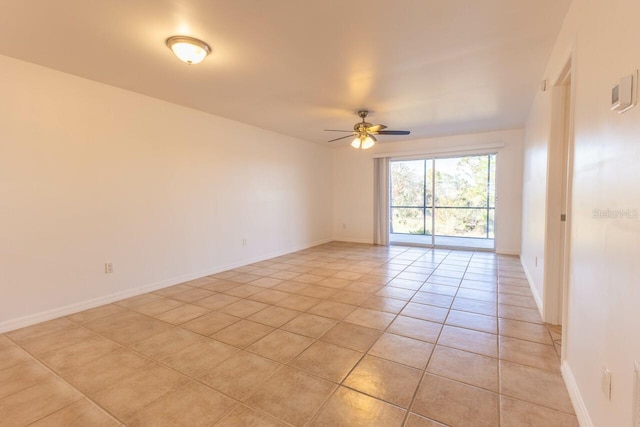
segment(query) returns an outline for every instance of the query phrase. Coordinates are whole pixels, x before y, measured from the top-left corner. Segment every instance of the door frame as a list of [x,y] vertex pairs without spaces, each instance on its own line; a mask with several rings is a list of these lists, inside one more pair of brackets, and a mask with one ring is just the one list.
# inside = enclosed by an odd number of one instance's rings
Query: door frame
[[[562,68],[553,81],[551,96],[550,135],[547,158],[547,186],[544,287],[543,294],[544,319],[547,323],[563,325],[563,343],[566,335],[568,312],[571,234],[571,200],[573,172],[575,98],[575,59],[572,51],[567,57]],[[564,359],[565,346],[563,344],[562,350]],[[564,213],[566,221],[560,220]]]
[[[452,152],[446,151],[429,154],[406,156],[397,156],[389,157],[389,163],[401,161],[410,161],[414,160],[425,161],[431,161],[432,172],[431,187],[432,200],[431,205],[431,234],[425,236],[430,236],[430,243],[404,242],[393,241],[392,236],[395,234],[406,234],[404,233],[391,233],[391,225],[389,228],[389,243],[410,246],[448,249],[463,250],[470,250],[484,252],[495,252],[498,232],[495,225],[498,221],[498,193],[497,166],[499,154],[498,148],[504,147],[502,143],[491,150],[487,150],[480,148],[473,150],[470,149],[458,152]],[[436,244],[435,223],[435,189],[436,161],[440,159],[447,159],[465,157],[482,157],[485,156],[494,156],[493,168],[491,168],[491,163],[489,163],[487,172],[489,181],[490,173],[494,178],[494,207],[486,206],[487,211],[493,210],[494,227],[493,228],[493,246],[489,248]],[[391,222],[393,216],[392,211],[392,177],[390,172],[388,179],[389,195],[389,217]],[[426,181],[426,162],[425,165],[425,194],[428,183]],[[489,214],[487,217],[487,228],[489,225]],[[425,230],[426,228],[426,211],[425,213]],[[424,206],[425,212],[428,207]]]

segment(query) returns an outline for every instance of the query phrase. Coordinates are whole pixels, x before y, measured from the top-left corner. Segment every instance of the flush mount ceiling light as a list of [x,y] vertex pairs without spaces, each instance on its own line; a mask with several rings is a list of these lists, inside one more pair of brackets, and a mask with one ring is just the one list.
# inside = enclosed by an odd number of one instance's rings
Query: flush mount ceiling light
[[196,64],[202,61],[207,55],[211,53],[211,49],[209,45],[198,39],[186,36],[172,36],[165,41],[167,45],[179,59],[188,64]]

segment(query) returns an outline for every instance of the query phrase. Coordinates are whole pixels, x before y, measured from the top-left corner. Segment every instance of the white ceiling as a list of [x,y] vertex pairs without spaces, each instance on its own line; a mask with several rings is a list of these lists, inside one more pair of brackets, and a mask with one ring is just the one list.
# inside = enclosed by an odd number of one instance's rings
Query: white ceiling
[[[285,134],[321,143],[338,135],[321,131],[326,128],[350,129],[358,119],[354,112],[363,107],[373,111],[368,121],[386,124],[391,129],[411,129],[410,137],[382,137],[384,141],[495,130],[522,126],[563,18],[571,0],[235,0],[55,0],[2,0],[0,19],[0,54],[10,56]],[[164,43],[171,35],[190,35],[207,41],[215,52],[200,65],[188,66],[178,61]]]

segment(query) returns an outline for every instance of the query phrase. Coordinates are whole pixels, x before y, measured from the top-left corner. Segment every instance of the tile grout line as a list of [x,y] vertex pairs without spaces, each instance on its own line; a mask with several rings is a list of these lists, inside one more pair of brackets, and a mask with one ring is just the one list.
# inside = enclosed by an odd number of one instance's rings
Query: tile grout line
[[[372,344],[368,347],[370,348],[364,352],[358,363],[357,362],[349,373],[355,369],[355,367],[367,354],[370,349],[374,344]],[[346,378],[347,378],[349,374],[347,374],[341,382],[341,383],[338,384],[338,388],[339,386],[343,386],[352,389],[349,387],[344,385],[343,383]],[[413,261],[412,263],[408,265],[394,276],[392,277],[395,277],[400,274],[401,271],[402,272],[406,270],[406,268],[407,268],[413,264]],[[319,337],[315,339],[314,343],[320,340],[328,331],[325,331],[325,333]],[[399,316],[402,310],[401,308],[399,312],[394,316],[394,320]],[[409,301],[404,301],[405,303],[403,307],[407,307],[405,306],[412,300],[407,300]],[[337,320],[337,322],[340,322],[344,320],[345,319],[334,319],[332,320]],[[318,283],[314,283],[310,285],[313,285],[322,286],[322,285]],[[393,322],[393,321],[392,321],[383,332],[384,333]],[[312,373],[302,370],[304,372],[315,376],[317,376]],[[414,297],[417,292],[418,292],[420,288],[419,289],[414,291]],[[363,302],[357,307],[362,307]],[[311,308],[314,308],[312,307],[305,312],[308,313]],[[387,283],[392,280],[394,279],[390,279],[386,281],[388,282]],[[458,285],[457,289],[458,291],[460,287],[460,285]],[[377,399],[385,402],[387,402],[381,399]],[[468,267],[469,261],[468,263],[467,261],[467,269]],[[425,282],[426,284],[426,279],[423,283],[423,286]],[[292,368],[297,369],[299,368],[296,368],[292,366]],[[449,308],[449,313],[451,309],[452,308]],[[318,378],[320,378],[325,379],[323,378],[318,376]],[[315,418],[315,414],[314,417],[311,419]],[[388,402],[386,403],[390,403],[392,402]],[[321,409],[318,410],[318,411],[319,412]],[[442,262],[441,260],[440,265]],[[300,355],[302,353],[301,351]],[[457,295],[457,290],[456,292]],[[455,300],[455,295],[454,298]],[[444,327],[444,322],[443,325]],[[335,394],[335,389],[334,392]],[[323,315],[322,317],[324,317]],[[313,345],[312,343],[311,345]],[[309,348],[308,346],[307,348]],[[386,360],[385,358],[384,360]],[[245,298],[246,300],[246,297]],[[496,317],[497,319],[497,316]],[[303,351],[304,353],[304,350]]]
[[[402,426],[405,426],[408,421],[409,416],[412,412],[414,403],[419,390],[422,385],[431,361],[433,354],[436,350],[439,340],[445,325],[448,317],[451,311],[451,307],[458,293],[462,279],[461,277],[458,287],[450,305],[448,310],[447,315],[443,321],[442,326],[439,333],[435,343],[432,351],[428,359],[419,381],[415,390],[402,423]],[[442,261],[438,264],[442,266]],[[447,256],[448,258],[450,252]],[[466,267],[465,270],[466,273]]]
[[[365,292],[361,294],[368,296],[364,301],[358,304],[347,304],[352,305],[357,308],[369,309],[370,310],[382,312],[389,314],[394,314],[393,318],[385,328],[385,329],[381,331],[380,336],[388,331],[391,326],[401,315],[404,316],[419,320],[428,321],[434,323],[440,323],[438,322],[434,322],[425,319],[415,318],[410,315],[403,315],[402,312],[408,304],[412,302],[412,298],[414,298],[418,292],[421,292],[422,288],[427,282],[429,277],[431,277],[438,268],[441,268],[442,264],[446,259],[447,257],[451,255],[452,251],[447,251],[447,255],[439,261],[437,266],[427,277],[427,279],[423,280],[421,286],[416,289],[410,289],[412,292],[412,297],[408,300],[404,300],[392,297],[382,296],[377,297],[383,298],[387,298],[392,299],[398,301],[402,301],[402,306],[396,313],[384,311],[383,309],[374,309],[367,307],[362,306],[369,300],[373,297],[375,297],[377,292],[373,293]],[[177,370],[169,366],[158,360],[151,358],[151,356],[146,356],[129,346],[133,344],[127,345],[123,345],[113,340],[107,336],[93,330],[76,321],[69,319],[69,316],[65,316],[66,319],[92,333],[102,337],[108,340],[117,344],[119,348],[124,348],[128,349],[144,358],[152,363],[162,366],[166,367],[171,370],[189,379],[194,380],[218,392],[221,392],[219,390],[211,387],[201,382],[196,378]],[[277,361],[273,361],[281,365],[278,371],[279,371],[285,366],[294,369],[299,370],[314,377],[319,378],[326,379],[316,374],[308,372],[303,369],[297,368],[295,366],[291,366],[288,364],[301,354],[303,353],[310,347],[319,341],[332,329],[337,325],[341,323],[351,323],[344,320],[346,316],[341,319],[331,318],[333,317],[327,317],[323,315],[318,316],[335,321],[335,325],[317,337],[309,337],[314,340],[310,345],[303,350],[296,356],[286,363],[287,364]],[[176,324],[168,322],[148,314],[143,313],[139,312],[132,308],[127,307],[118,305],[116,301],[115,305],[129,311],[155,320],[159,320],[175,328],[179,328],[182,330],[187,331],[206,338],[215,340],[216,339],[211,337],[213,336],[201,334],[197,332],[181,327],[186,323],[199,318],[207,315],[214,312],[218,312],[218,309],[208,309],[207,308],[208,312],[182,323]],[[321,405],[317,412],[313,415],[309,422],[313,421],[325,406],[328,399],[336,393],[334,392],[340,388],[338,387],[345,387],[352,390],[357,390],[350,387],[344,385],[344,382],[358,365],[364,358],[375,344],[373,341],[363,353],[359,360],[354,365],[348,373],[344,376],[340,382],[333,384],[337,384],[337,386],[334,390]],[[405,259],[399,259],[404,262],[398,264],[404,267],[400,270],[393,270],[394,276],[388,276],[385,274],[380,274],[379,267],[371,267],[376,269],[373,274],[381,277],[385,277],[385,284],[381,286],[384,287],[383,288],[387,286],[399,289],[408,289],[406,288],[401,288],[387,284],[406,271],[410,267],[414,266],[414,264],[420,257],[424,256],[424,254],[419,257],[415,259],[408,264],[404,264]],[[261,304],[265,304],[265,306],[256,312],[244,317],[239,317],[238,321],[242,320],[253,321],[248,318],[270,307],[281,307],[275,305],[275,303],[264,302],[251,299],[249,299],[253,294],[242,297],[236,302],[243,301],[248,301],[257,302]],[[428,361],[423,370],[423,372],[411,402],[409,406],[405,411],[405,415],[404,419],[406,423],[406,421],[413,405],[413,402],[415,399],[416,394],[427,370],[430,360],[433,355],[433,351],[429,357]],[[344,304],[344,303],[337,301],[330,300],[328,297],[310,297],[318,300],[318,302],[304,311],[294,310],[298,313],[294,319],[304,313],[311,315],[316,315],[318,314],[308,312],[312,309],[323,302],[331,301]],[[240,405],[245,406],[247,405],[243,402],[250,397],[250,395],[243,400],[236,399],[232,397],[231,398],[235,403],[228,412],[223,415],[216,423],[216,424],[220,422],[225,418],[236,408]],[[465,271],[460,279],[459,283],[456,287],[456,293],[452,297],[452,304],[455,300],[460,290],[464,276],[467,272],[473,258],[473,254],[466,263]],[[453,309],[451,303],[447,310],[447,314],[441,324],[441,328],[435,343],[434,344],[434,350],[437,345],[445,325]],[[339,288],[335,288],[323,285],[319,283],[312,283],[296,282],[301,283],[307,286],[320,286],[335,290],[342,291],[346,291],[345,287]],[[381,263],[382,265],[390,263],[393,259],[398,257],[406,253],[411,251],[411,249],[407,249],[401,252],[395,254],[390,258],[386,258],[386,261]],[[164,298],[171,299],[175,301],[179,301],[182,305],[195,305],[193,304],[199,300],[188,302],[172,298],[174,296],[166,296],[153,293],[153,294],[158,295]],[[255,354],[258,356],[263,357],[262,355],[255,353],[247,349],[253,344],[249,344],[243,348],[238,349],[238,348],[234,346],[237,350],[242,351],[247,351],[248,353]],[[25,350],[26,352],[38,362],[50,370],[46,364],[29,352]],[[394,404],[383,399],[378,398],[374,396],[370,396],[373,398],[392,405],[396,407],[401,408],[400,406]],[[353,263],[347,264],[353,267],[358,267],[357,263],[366,262],[362,260],[358,261],[352,259]],[[261,287],[264,289],[258,292],[259,293],[269,290],[273,290],[272,288],[278,285],[274,285],[269,287]],[[498,311],[499,301],[496,300],[496,314],[495,316],[497,320],[500,318],[497,312]],[[305,296],[293,292],[277,290],[280,292],[284,292],[290,295],[294,295]],[[273,331],[266,335],[267,336],[271,333],[277,330],[284,330],[280,328],[285,324],[278,327],[268,326],[273,328]],[[238,282],[238,286],[250,285],[251,281],[242,283]],[[203,287],[201,286],[185,285],[195,289],[203,289]],[[456,326],[467,330],[476,331],[475,329],[472,329],[466,326]],[[496,283],[498,286],[495,293],[497,297],[499,290],[499,279],[497,278]],[[212,296],[217,294],[228,295],[221,292],[212,291]],[[95,404],[96,403],[83,393],[79,393],[83,396]],[[289,280],[282,279],[282,283],[290,281],[295,281],[295,277]],[[358,273],[362,275],[367,274],[372,274],[359,270]],[[19,347],[22,348],[22,347],[7,336],[8,339]],[[164,396],[164,395],[144,406],[146,407]],[[322,276],[325,278],[321,280],[323,280],[335,276],[335,274],[330,276]],[[261,411],[257,408],[251,407],[252,410],[256,410],[259,412],[264,413],[264,411]],[[110,413],[99,405],[96,404],[96,406],[104,411]],[[64,379],[54,372],[53,372],[57,377],[63,380],[68,384]],[[513,339],[519,339],[524,341],[528,341],[528,340],[520,338],[513,337]],[[389,361],[393,363],[397,363],[403,366],[408,366],[398,362]],[[148,339],[159,334],[161,333],[158,333],[144,339]],[[265,380],[265,382],[272,378],[275,373]],[[353,280],[350,280],[352,283],[357,282],[358,278]],[[501,336],[499,331],[497,332],[498,340]],[[514,307],[527,308],[527,307],[520,306],[514,305]],[[262,337],[255,340],[254,342],[260,341],[263,337]],[[369,395],[358,390],[358,392],[369,396]],[[238,353],[236,350],[230,357]],[[508,320],[521,321],[523,320],[512,319]],[[220,363],[224,363],[228,358],[226,358]],[[313,258],[319,259],[323,257],[322,256]],[[354,291],[348,290],[351,292],[362,293],[360,292]],[[396,335],[402,336],[406,336],[399,333]],[[497,360],[501,361],[499,354]],[[228,279],[215,279],[218,280],[230,280]],[[222,341],[220,341],[226,345],[230,345]],[[251,274],[250,272],[248,273],[239,273],[242,274]],[[380,358],[384,360],[389,360],[382,357]],[[262,278],[271,276],[260,276]],[[423,304],[429,306],[433,306],[430,304]],[[537,367],[532,367],[536,369],[542,369]],[[552,335],[551,337],[552,342],[554,343]],[[226,396],[229,396],[224,393],[220,393]],[[320,266],[321,267],[313,267],[316,268],[325,268]],[[546,331],[550,334],[550,329]],[[536,324],[533,322],[529,322],[527,323]],[[520,364],[516,362],[509,362],[512,363]],[[496,258],[499,264],[499,258]],[[499,269],[497,275],[499,278]],[[306,336],[307,335],[299,334],[298,335]],[[428,341],[419,340],[419,341],[428,342]],[[545,345],[547,344],[538,343],[538,344]],[[522,365],[525,366],[530,367],[532,366],[526,365]],[[440,295],[448,295],[446,294],[437,294]],[[460,311],[466,312],[464,309]],[[189,290],[184,291],[189,293]],[[288,265],[296,265],[296,264],[290,264]],[[100,318],[98,318],[91,320],[96,320]],[[114,416],[115,419],[119,419],[118,418]],[[482,274],[480,273],[473,273],[476,274]],[[101,316],[103,317],[109,317],[108,316]],[[303,264],[297,264],[298,266]],[[271,274],[277,274],[276,272]],[[300,273],[302,274],[306,274],[308,273]],[[449,286],[448,284],[443,286]],[[504,305],[510,305],[509,303]],[[473,311],[468,313],[474,313]],[[483,330],[478,332],[484,332]],[[481,300],[475,300],[478,301],[483,301]],[[171,311],[172,309],[166,310]],[[272,416],[269,414],[270,417],[274,417]],[[308,274],[313,274],[309,272]],[[289,310],[293,310],[288,308],[287,308]],[[515,398],[517,400],[521,400],[516,398]],[[440,376],[435,374],[433,375]],[[350,271],[356,272],[352,270]],[[230,305],[234,303],[230,303]],[[76,388],[72,386],[74,389]],[[500,393],[497,394],[501,395]],[[272,360],[272,359],[266,358]]]
[[[190,376],[190,375],[180,371],[160,360],[157,360],[140,352],[129,345],[122,344],[103,334],[95,331],[85,326],[70,319],[68,319],[77,325],[101,337],[114,343],[123,349],[128,350],[151,363],[172,371],[178,375],[186,378],[190,381],[196,382],[223,395],[235,402],[216,423],[217,423],[232,412],[238,405],[244,402],[205,383],[198,378]],[[164,393],[140,408],[137,412],[141,411],[157,401],[161,399],[171,392],[183,386],[185,384],[179,384]],[[222,343],[238,350],[220,362],[223,363],[231,357],[244,349]],[[87,363],[92,363],[118,350],[114,350]],[[97,406],[106,411],[106,409],[94,402]],[[197,334],[205,338],[211,338],[204,335]],[[183,347],[186,348],[196,344],[195,343]],[[152,338],[157,335],[162,334],[160,333],[147,338]],[[133,311],[124,307],[122,307],[128,310]],[[278,371],[282,368],[281,366]]]
[[83,394],[82,398],[58,409],[53,412],[42,417],[28,424],[27,423],[27,427],[33,425],[38,422],[46,418],[64,410],[65,409],[84,399],[86,399],[93,404],[101,411],[110,417],[115,421],[120,424],[120,427],[124,426],[124,424],[120,422],[121,421],[108,412],[103,408],[94,402],[87,396]]
[[[405,416],[403,420],[403,424],[410,411],[410,407],[404,408],[401,406],[383,399],[379,397],[373,396],[367,393],[344,384],[344,382],[358,365],[364,357],[368,355],[370,350],[375,345],[374,341],[364,353],[360,359],[345,376],[339,385],[341,386],[365,395],[377,400],[384,402],[400,409],[405,412]],[[411,299],[407,300],[400,300],[404,302],[403,307],[395,314],[394,318],[387,326],[382,332],[380,336],[387,332],[389,328],[402,313],[402,311],[411,301]],[[419,289],[413,290],[413,294],[411,298],[413,298],[418,291],[424,286],[429,278],[437,268],[436,267],[427,277],[422,283]],[[389,362],[398,364],[409,367],[409,366],[387,359],[383,357],[378,357],[371,355],[369,357],[375,357]],[[399,271],[394,277],[395,278],[404,271],[411,266],[417,259],[405,266],[405,268]],[[321,412],[322,408],[320,408],[314,417],[310,422],[312,422],[318,415]],[[403,335],[399,334],[393,334],[396,335],[403,336],[407,338],[415,339],[416,338],[407,337]],[[425,370],[428,363],[428,359],[425,365]],[[418,341],[427,342],[427,341],[418,340]],[[424,369],[418,369],[423,371],[424,375]],[[411,249],[403,252],[403,254]],[[386,282],[389,283],[392,279]],[[442,261],[437,264],[440,265]],[[422,318],[417,320],[423,320]],[[431,323],[437,323],[436,321]],[[417,369],[413,367],[409,368]],[[393,299],[393,297],[389,297]]]
[[[358,390],[352,388],[341,383],[340,386],[342,386],[358,392],[369,396],[368,394]],[[373,398],[390,404],[399,408],[402,408],[392,403],[376,397],[375,396],[371,396]],[[414,261],[410,264],[406,265],[404,269],[399,271],[396,275],[396,276],[400,274],[400,272],[403,272],[412,265]],[[407,307],[405,306],[412,300],[400,300],[398,301],[402,301],[405,303],[403,307]],[[495,318],[497,319],[499,318],[497,314],[497,307],[498,303],[496,299],[496,309]],[[401,313],[402,309],[399,311],[394,318],[394,321]],[[419,292],[421,288],[416,289],[418,290],[414,290],[414,297],[416,293]],[[370,349],[374,344],[373,343],[365,353],[365,357],[366,355]],[[472,259],[471,257],[469,261],[467,261],[467,269]],[[468,327],[462,326],[463,329],[469,329]],[[476,388],[482,388],[477,386],[469,385]],[[462,285],[458,285],[457,289],[459,290],[461,286]],[[497,288],[496,291],[491,293],[495,293],[497,297]],[[313,419],[317,418],[317,414],[316,414]],[[496,284],[498,284],[498,280],[496,278]],[[495,334],[495,335],[499,337],[499,333]],[[496,273],[495,276],[498,277],[498,273]],[[426,282],[426,279],[423,283],[423,286]],[[492,392],[490,389],[486,391]],[[493,392],[495,394],[499,395],[499,393],[497,393]],[[449,313],[451,310],[451,308],[449,308]],[[496,360],[501,360],[498,358],[496,358]],[[397,362],[396,362],[390,361],[394,363],[399,363]],[[346,374],[348,375],[344,378],[348,377],[349,374]],[[443,377],[441,378],[445,378],[450,379],[446,377]],[[389,298],[396,299],[392,297],[391,297]],[[470,329],[473,331],[475,331],[476,330]],[[435,374],[433,375],[440,376],[436,374]],[[441,261],[439,264],[440,264],[443,262]],[[444,321],[442,325],[444,326]],[[388,360],[383,358],[382,358],[384,360]],[[479,301],[483,301],[481,300],[476,300]],[[385,330],[385,332],[388,328],[388,327]],[[390,280],[386,282],[388,283]],[[363,302],[362,304],[359,306],[362,306]],[[420,319],[418,320],[422,320],[424,319]],[[515,363],[517,362],[513,362],[511,363]],[[357,366],[357,364],[353,367]],[[527,366],[529,365],[525,365],[523,366]],[[315,374],[309,373],[313,375]],[[321,408],[318,412],[320,412]],[[527,308],[525,307],[524,307],[522,308]],[[439,323],[437,322],[436,322],[434,323]],[[404,365],[402,366],[407,366],[405,365]],[[303,372],[308,372],[306,371],[305,371]],[[318,378],[323,378],[321,377],[320,377]],[[454,298],[455,300],[455,295]],[[320,286],[322,286],[321,284]],[[429,305],[428,303],[427,305]],[[462,311],[464,311],[463,309]],[[473,313],[472,311],[471,313]],[[409,317],[411,317],[410,315]],[[482,332],[481,330],[480,332]],[[451,348],[450,346],[449,348]],[[539,369],[538,367],[537,369]],[[444,258],[443,259],[444,261]],[[462,279],[461,280],[462,282]],[[457,295],[457,292],[456,293]],[[446,323],[446,320],[445,321]],[[362,358],[361,359],[362,361]],[[344,382],[344,379],[343,380]],[[334,392],[335,394],[335,391]]]
[[[362,353],[362,355],[354,365],[350,371],[337,383],[321,376],[315,373],[304,370],[304,369],[289,365],[289,364],[316,343],[321,341],[321,338],[329,332],[333,327],[322,333],[318,338],[313,338],[314,342],[308,346],[303,350],[295,356],[288,362],[281,367],[278,371],[282,370],[285,367],[301,372],[312,377],[317,378],[332,383],[336,386],[332,391],[322,402],[318,408],[311,416],[305,425],[308,425],[314,421],[320,413],[327,403],[340,387],[344,386],[343,383],[346,379],[360,362],[367,354],[367,353],[375,343],[372,343],[365,352]],[[244,398],[244,402],[248,400],[257,393],[260,386],[257,386],[255,390]],[[275,376],[277,372],[276,372],[260,384],[266,384],[267,381]],[[343,322],[343,320],[331,319],[332,320],[336,320],[336,325]],[[311,307],[306,311],[301,313],[308,313],[308,310],[312,309],[315,305]],[[385,401],[381,399],[376,398],[374,399],[380,400],[386,403],[391,403]],[[388,279],[385,284],[385,285],[393,278],[386,278]],[[316,284],[310,284],[312,285],[323,286]],[[355,307],[361,307],[361,304]],[[388,259],[387,261],[382,264],[388,263]],[[258,342],[261,338],[255,341]],[[393,321],[388,324],[391,325]],[[251,407],[253,410],[254,408],[252,405]],[[394,278],[398,273],[393,276]],[[349,323],[348,321],[343,323]],[[298,295],[297,293],[293,295]],[[323,315],[319,317],[324,317]],[[257,356],[264,357],[259,355]],[[395,319],[397,316],[393,318]]]
[[[120,419],[110,412],[105,408],[104,408],[87,395],[65,379],[43,361],[41,360],[13,339],[7,335],[4,336],[10,340],[13,344],[17,346],[29,355],[36,362],[44,368],[50,373],[80,394],[82,397],[87,399],[101,410],[106,413],[122,425],[125,425]],[[59,409],[46,415],[38,420],[34,421],[35,422],[39,421],[39,420],[49,416],[64,408],[59,408]],[[82,399],[79,399],[64,407],[69,406],[74,403]],[[38,383],[38,384],[42,383],[44,380]]]
[[[66,319],[79,326],[114,343],[122,348],[130,351],[152,363],[159,365],[174,372],[179,375],[187,378],[187,379],[198,383],[221,394],[235,402],[230,408],[214,425],[217,424],[230,414],[237,407],[244,404],[244,401],[236,398],[222,391],[207,384],[200,380],[201,377],[197,378],[180,371],[160,360],[157,360],[140,352],[129,345],[122,344],[99,332],[94,331],[80,323],[70,319]],[[142,407],[139,411],[149,406],[162,398],[167,394],[181,386],[180,384]],[[239,348],[223,342],[218,341],[236,349],[234,353],[220,362],[220,365],[238,353],[247,350]],[[273,374],[260,383],[262,385],[282,369],[285,365],[278,361],[267,359],[281,365]],[[160,320],[142,313],[140,313],[126,307],[121,308],[152,318],[156,320]],[[212,339],[212,337],[188,330],[187,331],[198,335],[206,339]],[[144,339],[148,339],[161,334],[159,333]],[[169,324],[177,328],[184,329],[177,325]],[[196,344],[195,343],[183,347],[186,348]],[[248,395],[244,400],[249,399]],[[99,360],[102,356],[94,360]],[[102,409],[107,410],[98,405],[98,406]],[[248,352],[252,354],[256,353]],[[279,421],[284,421],[279,419]]]
[[[304,426],[308,426],[315,421],[327,404],[328,402],[343,385],[344,382],[358,365],[364,358],[373,345],[375,345],[374,341],[362,354],[362,355],[349,371],[343,377],[331,393],[327,397],[313,414],[306,424]],[[387,278],[384,286],[392,280],[392,279]],[[388,327],[394,321],[391,321],[385,330],[381,332],[380,337]],[[326,331],[319,339],[323,336],[330,331]],[[388,260],[382,264],[386,264],[390,261]],[[393,276],[395,278],[399,273],[398,273]],[[357,306],[361,308],[361,305]],[[407,252],[403,251],[402,253]],[[393,318],[395,319],[397,316]]]
[[[181,372],[170,366],[165,364],[162,361],[156,360],[139,352],[128,345],[121,344],[107,336],[93,330],[85,326],[81,323],[68,318],[66,319],[70,321],[77,325],[114,343],[123,348],[130,350],[149,361],[160,365],[173,371],[180,375],[184,376],[199,383],[220,393],[236,401],[236,403],[228,412],[224,414],[222,418],[215,423],[218,423],[224,418],[230,414],[239,404],[243,405],[245,401],[249,399],[257,390],[260,386],[257,387],[256,390],[248,395],[242,400],[240,400],[208,385],[209,384],[204,383],[197,378],[191,377],[191,376]],[[138,312],[131,308],[122,306],[118,306],[127,310],[155,320],[159,320],[170,325],[174,327],[180,328],[180,325],[175,325],[152,316],[147,314]],[[280,368],[262,382],[260,383],[261,385],[265,383],[274,376],[281,370],[285,367],[289,366],[288,364],[284,364],[278,361],[273,362],[280,364]],[[326,379],[314,374],[295,367],[291,366],[291,368],[310,374],[314,377],[326,380]],[[236,348],[240,351],[246,351],[252,354],[255,354],[260,357],[265,357],[254,353],[246,349],[252,344],[250,344],[244,348],[238,348],[234,346],[230,346]],[[144,406],[141,410],[145,408],[166,395],[169,391],[166,393]],[[307,347],[299,354],[301,354],[312,345],[319,340],[320,337],[316,338],[311,338],[315,341]],[[191,332],[199,335],[206,338],[213,339],[211,336],[203,335],[196,332],[190,331]],[[91,400],[95,404],[102,409],[106,411],[104,408]],[[201,288],[196,286],[186,285],[195,288]],[[156,335],[161,334],[159,333],[145,339],[151,338]],[[172,299],[174,298],[158,295],[167,298]],[[246,300],[247,298],[245,297],[239,300]],[[242,283],[239,285],[244,285],[249,283]],[[88,398],[84,393],[80,393],[84,396]],[[300,312],[300,314],[307,313],[306,311],[304,312]],[[263,338],[259,338],[254,342],[258,341]],[[223,364],[228,358],[221,362]],[[274,328],[275,331],[281,328]],[[266,309],[266,307],[258,311]],[[197,318],[205,315],[204,313],[202,316],[198,316]],[[337,384],[338,388],[341,384]],[[228,344],[222,342],[226,345],[230,345]],[[179,300],[175,300],[177,301],[184,302]],[[234,354],[238,353],[237,350]],[[108,316],[102,316],[107,318]],[[246,319],[245,317],[240,319]],[[296,293],[292,295],[297,295]],[[188,302],[184,304],[189,304]],[[215,309],[211,311],[216,311]],[[293,311],[298,311],[297,309]],[[96,318],[92,320],[97,320]],[[257,409],[252,407],[251,407],[253,409]],[[117,417],[116,419],[120,421]],[[267,359],[270,360],[274,361],[271,359]],[[233,355],[229,356],[232,357]],[[196,320],[195,319],[190,320]],[[283,421],[283,420],[277,419]]]
[[[367,349],[367,350],[363,352],[361,357],[343,377],[337,385],[337,386],[323,402],[305,425],[308,426],[315,421],[325,407],[332,396],[342,387],[344,387],[358,392],[380,401],[390,404],[399,408],[401,408],[400,406],[393,404],[384,400],[367,394],[344,385],[344,382],[361,362],[378,340],[376,339]],[[381,331],[380,338],[384,334],[397,318],[400,315],[401,309],[394,317],[392,321]],[[392,277],[394,278],[399,274],[406,269],[406,267]],[[388,283],[394,279],[388,279],[384,286]],[[409,301],[406,301],[403,307],[404,308]],[[406,250],[400,253],[406,253],[409,250]],[[386,264],[390,261],[388,260],[383,264]],[[394,256],[390,259],[396,258]],[[415,294],[417,291],[414,292],[414,296]],[[403,408],[404,411],[407,411]]]

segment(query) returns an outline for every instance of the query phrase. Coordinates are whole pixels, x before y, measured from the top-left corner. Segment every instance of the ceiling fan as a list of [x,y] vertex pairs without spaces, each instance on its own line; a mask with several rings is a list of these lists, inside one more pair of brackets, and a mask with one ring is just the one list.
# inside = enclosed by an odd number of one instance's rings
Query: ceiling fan
[[351,135],[349,135],[331,140],[327,142],[333,142],[348,138],[355,136],[351,144],[351,146],[357,149],[366,149],[370,148],[375,144],[377,140],[374,135],[409,135],[411,131],[393,130],[384,130],[388,127],[382,124],[374,125],[365,121],[366,118],[369,113],[369,110],[360,110],[357,114],[363,120],[355,124],[353,130],[343,130],[325,129],[325,131],[336,132],[347,132]]

